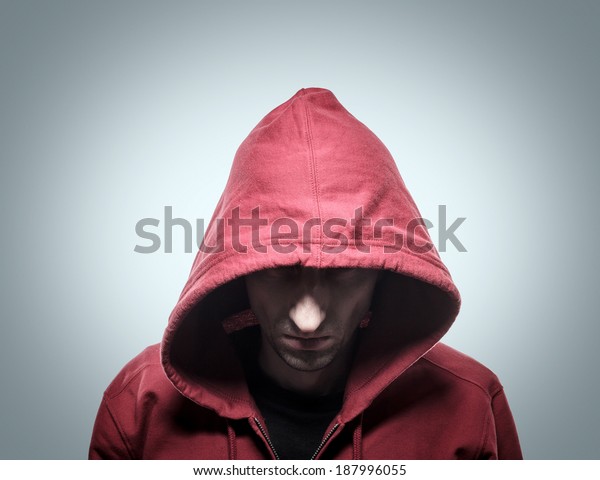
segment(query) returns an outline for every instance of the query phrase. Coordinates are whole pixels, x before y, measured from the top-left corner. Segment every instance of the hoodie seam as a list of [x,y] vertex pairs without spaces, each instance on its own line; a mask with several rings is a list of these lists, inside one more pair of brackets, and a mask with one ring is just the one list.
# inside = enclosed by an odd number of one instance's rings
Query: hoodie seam
[[[320,246],[322,244],[321,217],[321,213],[319,196],[318,167],[314,150],[311,125],[311,117],[306,102],[303,102],[306,119],[306,131],[309,155],[311,178],[311,186],[315,201],[315,205],[318,219],[320,223],[316,225],[317,227],[319,241],[317,242]],[[321,266],[321,251],[320,248],[317,252],[317,265]],[[309,243],[316,243],[314,242],[306,242]]]
[[142,366],[132,374],[131,378],[115,393],[109,394],[108,391],[105,394],[106,398],[111,400],[117,397],[125,390],[126,390],[129,385],[146,369],[153,366],[158,366],[162,367],[161,363],[153,363],[147,364]]
[[501,384],[497,391],[496,390],[491,396],[492,403],[494,401],[496,397],[504,391],[504,388]]
[[[492,408],[486,413],[486,420],[484,424],[484,428],[483,428],[478,450],[476,455],[473,459],[478,459],[482,456],[485,446],[486,442],[486,438],[488,437],[491,423],[492,415]],[[491,408],[491,402],[490,405]]]
[[480,458],[484,450],[490,427],[493,414],[493,400],[499,393],[503,391],[503,386],[501,385],[492,395],[480,384],[456,373],[446,368],[427,358],[423,357],[422,358],[434,366],[464,381],[476,386],[484,392],[485,396],[487,396],[490,403],[490,408],[486,413],[478,448],[474,459]]
[[[493,395],[483,386],[479,383],[466,377],[459,374],[441,365],[430,359],[423,356],[421,358],[436,367],[464,381],[476,386],[491,400],[499,391],[495,391]],[[502,386],[499,388],[502,389]]]
[[105,394],[104,399],[104,404],[107,411],[126,449],[130,459],[134,459],[133,450],[130,445],[127,438],[115,416],[111,410],[109,406],[109,398]]

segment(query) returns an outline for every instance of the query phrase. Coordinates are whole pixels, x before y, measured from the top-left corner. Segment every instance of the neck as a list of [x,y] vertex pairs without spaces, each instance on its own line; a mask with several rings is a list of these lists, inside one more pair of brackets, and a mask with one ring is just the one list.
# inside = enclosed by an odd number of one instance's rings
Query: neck
[[305,371],[296,369],[287,364],[264,340],[261,344],[259,356],[259,364],[264,373],[283,388],[307,395],[320,396],[344,390],[354,353],[354,346],[355,342],[351,342],[344,351],[340,351],[328,365],[320,369],[312,371]]

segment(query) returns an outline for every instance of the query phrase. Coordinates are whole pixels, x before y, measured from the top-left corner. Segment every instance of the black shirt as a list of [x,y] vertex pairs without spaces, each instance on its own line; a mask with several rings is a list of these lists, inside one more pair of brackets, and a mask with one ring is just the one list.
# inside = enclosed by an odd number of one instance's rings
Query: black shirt
[[252,375],[248,377],[249,390],[265,420],[270,439],[280,459],[310,459],[317,450],[325,434],[327,428],[342,407],[343,397],[343,392],[336,392],[323,396],[314,397],[295,392],[282,388],[256,367]]

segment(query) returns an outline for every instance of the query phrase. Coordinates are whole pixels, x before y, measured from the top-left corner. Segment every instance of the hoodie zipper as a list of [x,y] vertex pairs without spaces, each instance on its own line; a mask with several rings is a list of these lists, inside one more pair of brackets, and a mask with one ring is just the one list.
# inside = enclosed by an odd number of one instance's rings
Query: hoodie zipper
[[336,423],[323,439],[322,441],[315,452],[310,459],[310,460],[314,460],[318,455],[324,446],[328,441],[340,425]]
[[280,460],[280,458],[275,449],[271,441],[262,425],[258,419],[258,418],[254,417],[254,420],[259,429],[264,437],[274,456],[275,456],[276,460]]
[[[276,460],[280,460],[279,456],[266,432],[258,418],[254,417],[254,421],[262,434],[276,459]],[[324,446],[335,432],[340,425],[336,423],[323,439],[315,452],[311,457],[310,460],[314,460],[318,455],[321,451]]]

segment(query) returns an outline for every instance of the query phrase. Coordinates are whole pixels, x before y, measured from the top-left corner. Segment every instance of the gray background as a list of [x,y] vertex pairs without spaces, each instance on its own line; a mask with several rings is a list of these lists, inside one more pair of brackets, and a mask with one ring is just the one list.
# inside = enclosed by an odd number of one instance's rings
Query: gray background
[[135,222],[144,217],[163,219],[163,206],[171,205],[176,217],[209,219],[226,180],[235,149],[262,116],[305,86],[327,87],[389,147],[423,215],[437,223],[437,205],[448,205],[448,218],[468,217],[457,233],[469,252],[459,253],[451,244],[442,255],[463,295],[463,308],[446,342],[483,362],[498,374],[506,389],[527,458],[600,458],[598,286],[598,158],[600,142],[600,2],[583,1],[257,2],[163,2],[1,1],[0,6],[0,102],[1,210],[0,458],[84,458],[101,393],[123,364],[149,344],[158,342],[194,259],[183,251],[181,236],[174,253],[135,254]]

